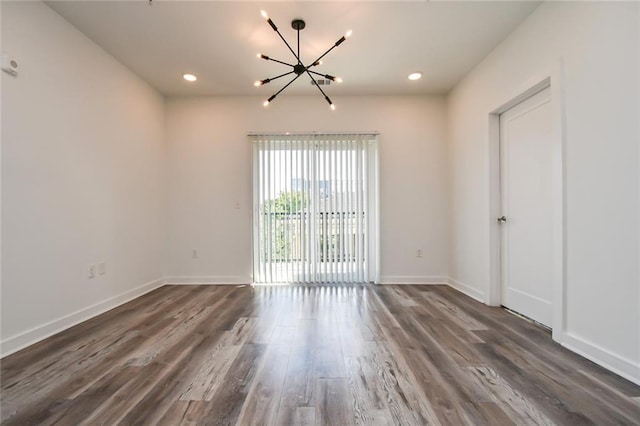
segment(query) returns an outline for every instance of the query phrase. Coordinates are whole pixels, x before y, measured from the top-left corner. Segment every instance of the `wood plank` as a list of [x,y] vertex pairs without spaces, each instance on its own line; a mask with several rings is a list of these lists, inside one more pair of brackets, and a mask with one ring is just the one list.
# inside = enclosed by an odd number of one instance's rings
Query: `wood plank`
[[263,362],[253,381],[247,397],[247,401],[243,406],[239,418],[238,423],[244,425],[275,424],[277,419],[285,377],[291,351],[291,345],[274,344],[269,346]]
[[203,424],[220,425],[235,424],[237,421],[247,397],[248,393],[256,374],[258,367],[266,349],[265,345],[246,343],[238,354],[229,370],[223,380],[221,385],[213,396],[203,416]]
[[316,320],[302,319],[299,323],[294,333],[293,346],[290,354],[280,403],[277,423],[282,425],[297,424],[296,418],[300,415],[299,408],[308,407],[314,404],[315,380],[315,353],[317,342],[317,335]]
[[493,370],[487,367],[474,367],[467,370],[476,377],[479,383],[487,388],[494,397],[494,399],[512,421],[520,425],[553,425],[554,423],[532,402],[516,390]]
[[548,417],[555,423],[566,424],[581,424],[588,425],[595,423],[582,413],[571,410],[560,397],[549,390],[533,375],[528,374],[527,370],[522,370],[509,359],[503,356],[492,347],[487,344],[478,344],[478,350],[485,355],[487,359],[491,361],[492,368],[502,377],[508,377],[510,385],[514,388],[528,400],[536,405],[538,409]]
[[202,424],[202,420],[209,405],[209,403],[204,401],[175,401],[158,422],[157,425],[174,426],[178,425],[185,426],[193,426]]
[[[78,425],[93,414],[99,407],[107,402],[113,393],[114,393],[140,373],[140,368],[136,367],[125,367],[119,370],[115,370],[110,374],[105,376],[77,398],[75,398],[74,403],[67,408],[55,421],[56,424],[61,424]],[[24,423],[31,423],[33,419]]]
[[513,422],[500,407],[493,403],[489,402],[467,402],[463,404],[464,411],[467,413],[467,420],[468,424],[477,425],[485,425],[489,426],[498,425],[504,426],[513,425],[521,425],[523,424]]
[[392,344],[377,343],[374,347],[373,352],[369,359],[372,369],[378,377],[376,385],[385,397],[385,401],[391,414],[394,424],[429,425],[436,425],[440,423],[433,405],[438,402],[425,397],[419,384],[420,378],[416,376],[410,367],[407,358],[407,351],[412,349],[402,349]]
[[385,425],[394,423],[392,417],[383,395],[376,383],[377,376],[373,375],[371,367],[368,360],[364,357],[348,357],[346,360],[348,375],[348,385],[353,405],[356,425]]
[[300,407],[296,409],[295,419],[293,423],[277,423],[283,425],[294,424],[298,426],[313,426],[318,424],[315,419],[315,411],[316,411],[314,407]]
[[429,303],[429,305],[434,307],[439,311],[448,316],[452,322],[458,324],[461,328],[469,330],[488,330],[487,326],[475,318],[461,307],[440,296],[436,291],[422,291],[414,290]]
[[355,424],[355,414],[348,395],[348,387],[346,379],[317,379],[317,393],[316,412],[315,416],[317,424],[332,426],[346,426]]
[[218,286],[166,286],[1,360],[0,422],[4,425],[153,424],[171,425],[234,424],[293,425],[304,424],[400,424],[404,425],[489,424],[543,425],[556,424],[640,424],[640,387],[553,343],[548,331],[498,308],[488,307],[445,286],[383,286],[334,284],[279,287]]
[[315,355],[314,366],[314,377],[319,379],[338,378],[346,378],[346,367],[341,347],[339,341],[334,344],[328,344],[324,342],[317,347],[314,354]]
[[231,367],[246,341],[247,341],[253,330],[251,325],[255,326],[255,321],[248,318],[244,318],[237,321],[233,329],[229,331],[223,331],[221,338],[216,341],[206,355],[199,364],[199,367],[190,381],[186,382],[177,399],[185,401],[194,400],[203,400],[210,401],[214,395],[223,384],[223,379]]
[[[96,366],[99,371],[109,371],[102,362],[106,359],[112,361],[120,355],[127,354],[132,348],[130,340],[136,340],[136,347],[141,345],[140,338],[164,332],[171,320],[165,317],[166,311],[135,317],[125,329],[121,317],[113,318],[112,322],[107,322],[105,327],[98,328],[94,319],[68,330],[71,336],[76,336],[80,332],[84,332],[83,336],[70,341],[57,335],[34,347],[34,351],[42,351],[47,355],[32,364],[20,374],[3,376],[3,387],[13,391],[3,400],[5,409],[11,410],[10,405],[13,397],[25,405],[38,400],[45,394],[51,391],[52,387],[59,386],[60,377],[68,378],[79,372]],[[76,380],[72,386],[67,385],[67,389],[77,392],[99,378],[94,371],[89,375],[83,375],[82,380]],[[20,364],[34,362],[21,352],[4,358],[3,365]],[[177,304],[194,298],[197,287],[187,292],[180,291],[176,297]],[[31,388],[32,377],[36,377],[39,384],[36,389]],[[111,318],[112,310],[103,315]],[[87,380],[86,376],[93,377],[93,381]],[[74,394],[61,397],[73,398]],[[56,346],[61,344],[64,350]],[[20,391],[25,388],[25,392]]]
[[[542,379],[540,386],[552,389],[553,393],[559,396],[568,405],[574,407],[578,405],[583,405],[582,412],[597,423],[613,420],[618,423],[634,422],[640,415],[639,409],[626,398],[617,397],[609,390],[605,384],[592,377],[561,365],[556,362],[540,362],[540,359],[529,351],[517,345],[514,341],[492,331],[486,331],[482,333],[486,341],[494,343],[493,347],[502,355],[524,370],[536,372],[536,378]],[[574,384],[568,385],[564,379],[558,381],[558,377],[571,377],[574,383],[580,385],[582,391],[579,397],[575,397]],[[608,414],[607,419],[601,419],[602,405],[607,405],[615,414],[612,420]]]

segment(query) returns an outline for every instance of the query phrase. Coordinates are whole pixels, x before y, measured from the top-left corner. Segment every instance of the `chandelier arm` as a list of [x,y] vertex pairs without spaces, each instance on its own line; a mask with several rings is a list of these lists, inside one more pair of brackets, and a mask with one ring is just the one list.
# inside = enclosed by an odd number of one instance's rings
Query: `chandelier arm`
[[307,71],[313,74],[317,75],[321,77],[324,77],[332,81],[335,81],[336,77],[328,74],[323,74],[307,69]]
[[277,79],[294,73],[294,71],[289,71],[291,72],[284,73],[275,77],[273,77],[268,79],[269,81],[273,81]]
[[311,66],[313,66],[316,64],[330,52],[336,47],[338,46],[336,45],[335,45],[330,48],[324,53],[314,61],[310,63],[314,64]]
[[277,76],[271,78],[267,78],[263,80],[256,81],[255,86],[261,86],[269,83],[275,80],[280,78],[294,73],[294,71],[289,71],[291,72],[284,73]]
[[320,91],[325,97],[326,98],[328,98],[326,94],[323,90],[318,84],[314,77],[311,74],[309,70],[306,70],[307,73],[311,79],[314,84]]
[[300,61],[299,57],[291,47],[284,37],[281,35],[279,31],[277,31],[278,34],[288,48],[294,56],[298,62],[299,64],[300,62]]
[[303,74],[298,74],[290,81],[272,96],[271,99],[275,98],[277,96],[291,84],[298,78]]
[[275,25],[272,26],[274,30],[279,36],[291,52],[299,63],[300,63],[299,57],[291,47],[284,37],[282,35]]
[[326,94],[318,84],[317,81],[316,81],[308,70],[306,70],[307,73],[315,85],[319,90],[322,94],[327,102],[330,106],[332,110],[335,110],[335,106],[330,98]]
[[292,67],[294,67],[294,65],[277,59],[275,59],[265,55],[261,55],[261,58],[266,60],[269,61],[277,62],[278,63]]

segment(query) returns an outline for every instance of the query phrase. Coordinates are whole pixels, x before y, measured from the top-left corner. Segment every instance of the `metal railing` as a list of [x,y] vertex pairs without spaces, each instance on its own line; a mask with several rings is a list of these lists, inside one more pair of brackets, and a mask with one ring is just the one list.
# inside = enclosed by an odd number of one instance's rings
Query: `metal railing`
[[[261,212],[260,216],[261,224],[261,239],[260,244],[261,261],[280,262],[300,262],[310,258],[314,252],[319,262],[355,262],[357,257],[358,249],[364,254],[364,229],[357,230],[357,221],[358,215],[364,216],[364,212],[318,212],[314,213],[306,212]],[[319,231],[317,235],[309,235],[309,223],[315,221],[314,228]],[[357,237],[360,230],[360,238]]]

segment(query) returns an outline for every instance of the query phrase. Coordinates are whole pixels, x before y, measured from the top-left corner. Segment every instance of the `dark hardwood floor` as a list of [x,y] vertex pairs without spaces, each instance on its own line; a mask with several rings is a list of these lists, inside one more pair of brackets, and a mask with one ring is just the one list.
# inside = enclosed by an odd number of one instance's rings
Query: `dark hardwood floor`
[[416,425],[635,424],[640,424],[640,388],[553,343],[548,332],[499,308],[489,308],[445,286],[257,286],[166,286],[2,360],[1,394],[2,424],[13,425],[217,424],[306,425]]

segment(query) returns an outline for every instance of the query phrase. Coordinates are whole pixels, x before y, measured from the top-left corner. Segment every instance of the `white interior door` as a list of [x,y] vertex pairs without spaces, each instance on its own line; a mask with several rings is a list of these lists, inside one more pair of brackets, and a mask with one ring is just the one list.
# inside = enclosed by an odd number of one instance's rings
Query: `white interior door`
[[501,224],[501,257],[502,305],[550,327],[552,323],[552,271],[553,263],[552,226],[552,118],[550,89],[546,88],[500,115],[501,195],[502,217],[497,219]]

